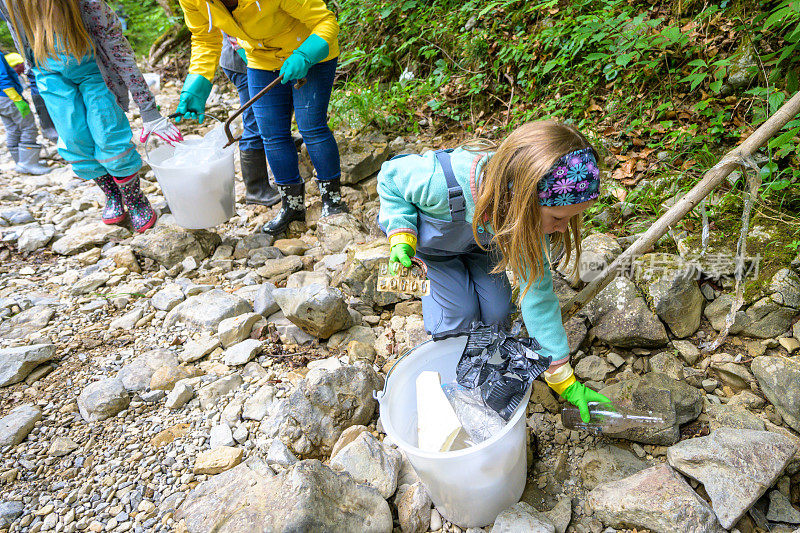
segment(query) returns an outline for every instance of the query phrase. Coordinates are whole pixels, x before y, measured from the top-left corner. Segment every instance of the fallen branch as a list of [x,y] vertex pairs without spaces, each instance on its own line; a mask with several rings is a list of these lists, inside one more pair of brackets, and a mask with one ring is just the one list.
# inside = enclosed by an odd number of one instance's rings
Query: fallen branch
[[696,185],[662,216],[627,249],[602,271],[600,275],[566,303],[562,308],[562,319],[565,323],[570,318],[612,281],[617,276],[621,265],[629,264],[633,259],[653,246],[670,228],[693,209],[735,169],[740,166],[792,119],[800,112],[800,92],[798,92],[756,130],[740,145],[726,154],[717,164],[706,172],[700,182]]

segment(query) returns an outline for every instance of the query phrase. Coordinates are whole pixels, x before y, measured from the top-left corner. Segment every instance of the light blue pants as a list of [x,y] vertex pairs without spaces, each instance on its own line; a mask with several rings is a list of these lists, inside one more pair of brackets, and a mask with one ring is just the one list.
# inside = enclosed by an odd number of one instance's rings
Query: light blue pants
[[61,55],[56,59],[49,59],[34,69],[37,85],[59,134],[58,149],[64,160],[71,164],[77,177],[88,180],[108,174],[115,177],[126,177],[135,173],[142,167],[142,161],[132,142],[132,133],[128,120],[113,94],[106,85],[93,55],[89,54],[79,60],[67,55]]

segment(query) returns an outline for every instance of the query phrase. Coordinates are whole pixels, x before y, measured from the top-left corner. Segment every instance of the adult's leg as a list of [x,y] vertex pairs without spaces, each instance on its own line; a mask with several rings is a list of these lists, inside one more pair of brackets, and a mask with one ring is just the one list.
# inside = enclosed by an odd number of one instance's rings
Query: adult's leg
[[506,323],[510,314],[514,308],[512,301],[512,290],[505,272],[496,274],[491,272],[497,264],[496,258],[490,253],[479,251],[464,255],[464,261],[467,267],[480,308],[480,320],[485,324],[501,324]]
[[[263,143],[253,111],[252,107],[245,110],[241,115],[243,126],[242,138],[239,142],[239,146],[240,150],[263,150]],[[222,68],[223,72],[236,87],[240,102],[242,106],[250,99],[250,95],[247,74],[233,71],[228,69]]]
[[[269,164],[274,174],[275,180],[278,185],[289,185],[302,183],[299,171],[297,151],[291,135],[292,101],[292,86],[288,84],[279,84],[253,104],[252,109],[261,135]],[[279,72],[248,68],[248,77],[249,93],[254,95],[278,77]]]
[[460,256],[440,257],[417,253],[426,264],[428,269],[427,273],[430,284],[430,294],[422,298],[423,318],[426,331],[434,337],[445,335],[460,330],[468,328],[472,322],[480,319],[480,308],[477,296],[466,265]]

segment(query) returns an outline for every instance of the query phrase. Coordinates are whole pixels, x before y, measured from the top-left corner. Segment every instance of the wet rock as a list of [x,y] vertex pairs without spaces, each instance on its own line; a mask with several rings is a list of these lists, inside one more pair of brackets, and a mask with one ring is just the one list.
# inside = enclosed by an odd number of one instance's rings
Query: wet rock
[[221,378],[200,388],[197,394],[200,404],[203,409],[207,409],[214,406],[218,399],[226,395],[239,387],[243,384],[243,378],[238,374],[233,374]]
[[622,253],[622,249],[614,237],[603,233],[592,233],[581,240],[581,254],[578,268],[577,277],[573,276],[575,261],[574,253],[570,258],[569,264],[562,260],[557,267],[558,272],[562,274],[572,287],[578,287],[581,281],[587,283],[595,280],[605,267],[610,264]]
[[229,446],[220,446],[211,450],[200,452],[197,456],[193,469],[194,474],[217,474],[227,471],[241,463],[243,453],[242,449]]
[[221,322],[225,319],[251,312],[250,304],[241,298],[218,289],[213,289],[199,295],[191,297],[179,304],[166,316],[164,321],[165,327],[170,327],[178,321],[201,329],[216,330]]
[[43,248],[51,241],[55,234],[55,226],[51,224],[40,225],[36,224],[27,227],[22,231],[17,241],[17,248],[20,253],[29,253]]
[[595,516],[605,524],[615,528],[645,528],[657,533],[682,533],[688,531],[700,533],[721,533],[721,529],[711,508],[692,489],[684,479],[667,465],[659,465],[644,470],[624,479],[599,485],[588,494],[587,501],[593,510]]
[[591,333],[609,345],[623,347],[654,347],[664,345],[668,340],[665,328],[659,319],[650,309],[631,281],[623,277],[617,277],[591,301],[587,304],[585,311],[593,326]]
[[648,428],[633,428],[614,433],[614,437],[647,444],[668,445],[674,444],[680,437],[679,426],[697,418],[701,412],[703,403],[703,392],[681,381],[677,381],[665,375],[652,372],[643,376],[624,380],[598,391],[623,405],[628,405],[637,410],[652,411],[665,417],[664,424]]
[[[734,323],[729,330],[730,335],[739,335],[761,338],[770,338],[778,336],[789,329],[792,319],[797,312],[795,309],[779,305],[767,296],[756,302],[744,311],[740,310],[736,313]],[[729,294],[723,294],[707,306],[704,313],[711,323],[712,327],[718,331],[722,329],[734,298]]]
[[23,338],[33,333],[37,332],[48,325],[55,313],[55,309],[47,305],[36,305],[17,314],[8,320],[0,324],[0,338],[15,339]]
[[765,396],[774,406],[784,421],[796,431],[800,431],[800,365],[792,359],[774,356],[763,356],[755,358],[751,364],[751,369]]
[[609,446],[587,450],[580,463],[580,474],[584,488],[590,490],[601,484],[626,478],[648,467],[647,463],[638,458],[630,452],[616,446]]
[[396,502],[396,506],[398,510],[398,517],[400,524],[402,533],[426,533],[430,524],[432,502],[424,485],[420,481],[409,487]]
[[186,230],[179,227],[161,222],[152,229],[134,237],[130,244],[134,252],[139,256],[151,259],[169,268],[181,263],[186,257],[193,257],[198,263],[209,256],[221,241],[219,235],[205,230]]
[[174,514],[176,522],[184,522],[189,533],[260,533],[264,531],[356,531],[368,533],[389,533],[392,529],[392,515],[388,505],[374,489],[358,484],[345,475],[338,475],[319,461],[308,460],[296,463],[277,475],[265,475],[263,467],[258,472],[243,464],[199,484],[187,497]]
[[169,284],[152,296],[151,303],[155,309],[166,311],[170,311],[181,302],[185,300],[185,296],[181,287],[176,284]]
[[117,376],[126,390],[133,392],[143,391],[149,387],[154,373],[160,368],[167,366],[178,367],[178,360],[172,351],[164,348],[159,348],[144,353],[135,358],[132,362],[126,365],[118,372]]
[[36,344],[34,345],[0,349],[0,387],[4,387],[24,380],[28,375],[32,371],[41,364],[52,360],[56,358],[55,344]]
[[770,289],[773,293],[772,298],[777,304],[797,309],[800,308],[800,276],[795,272],[787,267],[778,271],[771,280]]
[[272,293],[275,289],[275,285],[269,283],[265,283],[260,285],[254,301],[254,312],[259,314],[266,318],[278,311],[280,307],[275,300]]
[[387,292],[377,292],[377,277],[380,264],[386,262],[389,252],[387,239],[376,239],[375,241],[362,245],[354,245],[343,268],[333,280],[332,285],[341,288],[346,294],[360,298],[368,306],[386,306],[402,301],[398,294]]
[[778,522],[792,524],[800,524],[800,512],[796,508],[792,506],[788,498],[778,490],[772,490],[769,494],[769,506],[767,514],[767,519],[773,522]]
[[536,510],[525,502],[520,502],[499,514],[495,521],[492,529],[492,533],[514,533],[523,531],[533,533],[555,533],[555,528],[546,516]]
[[115,378],[107,378],[92,383],[85,387],[78,398],[78,405],[80,413],[84,420],[88,422],[100,421],[115,415],[127,407],[130,402],[130,398],[121,381]]
[[262,430],[270,437],[279,437],[295,454],[308,457],[328,456],[343,430],[354,425],[364,425],[371,419],[376,403],[371,394],[382,386],[380,378],[371,367],[359,364],[354,366],[345,366],[332,370],[319,370],[299,382],[296,389],[288,398],[277,403],[270,412],[270,416],[262,421]]
[[730,529],[779,477],[797,450],[795,444],[788,438],[772,432],[722,428],[715,431],[709,436],[686,440],[670,447],[667,452],[667,459],[674,468],[702,483],[711,500],[713,508],[723,528]]
[[695,272],[677,255],[661,253],[657,254],[645,254],[634,261],[636,283],[643,293],[649,306],[670,329],[675,336],[681,338],[692,335],[699,328],[704,298],[695,279]]
[[350,326],[351,318],[341,291],[318,284],[314,284],[298,289],[276,289],[273,294],[282,311],[287,318],[306,332],[316,337],[326,339],[336,332]]
[[254,394],[246,399],[243,406],[242,418],[252,420],[261,421],[266,415],[272,403],[275,396],[276,390],[274,386],[268,384],[263,386]]
[[26,404],[14,408],[10,413],[0,419],[0,448],[7,446],[15,446],[24,440],[34,427],[35,423],[42,418],[42,410],[34,405]]
[[235,317],[225,319],[220,322],[218,330],[218,337],[222,346],[227,349],[233,345],[241,342],[249,337],[253,327],[257,321],[263,318],[259,313],[246,313]]
[[395,492],[401,461],[401,456],[399,452],[390,448],[386,448],[370,433],[363,431],[354,441],[347,445],[330,460],[330,467],[336,471],[344,471],[349,473],[355,481],[368,484],[377,489],[384,498],[388,498]]
[[231,346],[224,352],[223,359],[224,364],[231,366],[237,366],[246,364],[252,360],[261,349],[262,345],[261,341],[253,339],[248,339]]
[[60,255],[73,255],[88,250],[89,248],[102,246],[108,242],[121,240],[130,235],[129,231],[122,227],[114,225],[107,225],[98,221],[78,226],[74,226],[67,231],[64,236],[56,241],[52,246],[53,252]]
[[317,233],[321,246],[326,253],[333,254],[341,252],[345,250],[347,246],[355,242],[363,242],[366,237],[366,231],[356,217],[348,213],[343,213],[321,218],[318,223]]

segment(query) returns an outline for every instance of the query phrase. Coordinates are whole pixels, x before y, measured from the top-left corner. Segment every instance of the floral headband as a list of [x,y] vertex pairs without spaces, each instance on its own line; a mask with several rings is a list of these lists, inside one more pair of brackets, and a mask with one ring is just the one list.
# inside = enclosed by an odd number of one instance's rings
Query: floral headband
[[588,147],[570,152],[559,158],[538,184],[538,198],[541,206],[562,206],[573,205],[596,199],[599,195],[599,170],[592,147]]

